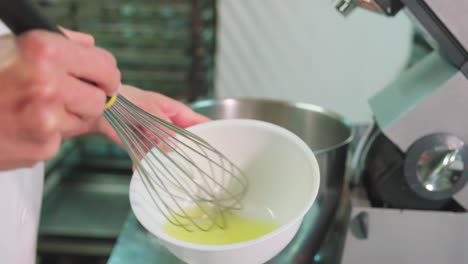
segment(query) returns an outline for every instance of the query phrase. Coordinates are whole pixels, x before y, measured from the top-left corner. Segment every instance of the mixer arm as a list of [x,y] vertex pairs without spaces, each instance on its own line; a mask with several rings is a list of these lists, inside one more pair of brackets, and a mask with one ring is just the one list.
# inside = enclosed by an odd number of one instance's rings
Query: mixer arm
[[399,0],[338,0],[335,5],[336,9],[341,13],[347,16],[354,8],[358,7],[379,13],[385,14],[391,16],[396,15],[405,5]]
[[468,79],[468,30],[466,30],[466,14],[468,11],[468,1],[457,1],[453,3],[446,3],[440,0],[337,0],[335,7],[342,14],[346,16],[357,7],[376,12],[390,16],[395,16],[401,9],[406,9],[409,16],[414,20],[416,25],[422,27],[433,39],[436,43],[436,48],[444,58],[454,66],[462,71]]
[[[336,8],[341,14],[348,15],[358,7],[388,16],[394,16],[403,10],[422,31],[434,51],[407,69],[381,91],[368,100],[377,126],[375,140],[368,142],[369,150],[362,160],[366,160],[363,175],[373,200],[398,208],[435,209],[445,206],[447,199],[453,197],[463,208],[468,208],[468,176],[468,143],[468,127],[459,121],[465,119],[468,108],[465,101],[468,96],[468,33],[467,27],[468,1],[422,0],[337,0]],[[436,182],[446,182],[444,176],[456,174],[452,180],[454,184],[449,187],[440,189],[434,188]],[[458,165],[462,159],[463,166]],[[452,166],[452,158],[456,166]]]

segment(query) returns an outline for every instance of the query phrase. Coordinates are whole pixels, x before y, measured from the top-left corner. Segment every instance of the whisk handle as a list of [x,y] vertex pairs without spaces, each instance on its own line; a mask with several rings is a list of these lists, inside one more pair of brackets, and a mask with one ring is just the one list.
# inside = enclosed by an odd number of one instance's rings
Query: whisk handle
[[37,29],[41,29],[51,31],[58,33],[63,34],[56,25],[49,20],[40,10],[38,6],[31,0],[0,0],[0,18],[10,29],[15,35],[19,35],[27,31]]
[[[9,28],[15,35],[19,35],[28,31],[40,29],[55,32],[65,36],[62,31],[43,14],[38,6],[31,0],[0,0],[0,18]],[[96,84],[90,81],[81,79],[83,81],[96,87]],[[113,98],[108,96],[106,101],[108,102]]]

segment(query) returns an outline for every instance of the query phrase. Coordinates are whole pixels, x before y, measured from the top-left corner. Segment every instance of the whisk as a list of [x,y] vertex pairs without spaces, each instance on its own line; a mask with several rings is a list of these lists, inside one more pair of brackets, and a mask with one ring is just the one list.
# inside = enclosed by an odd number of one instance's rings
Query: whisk
[[[144,111],[122,96],[118,95],[108,98],[104,112],[104,116],[117,133],[134,164],[139,175],[155,206],[168,221],[189,231],[197,229],[207,231],[216,226],[224,229],[227,224],[223,215],[228,211],[241,209],[241,200],[246,191],[248,184],[247,179],[240,169],[224,155],[201,138],[188,131],[163,120]],[[15,34],[20,34],[28,30],[41,29],[62,33],[59,29],[44,16],[31,0],[16,0],[14,1],[0,1],[0,17]]]
[[117,95],[115,102],[104,111],[104,116],[114,128],[125,146],[152,201],[169,222],[190,231],[196,228],[205,232],[216,226],[224,229],[227,225],[224,214],[228,211],[242,209],[241,200],[247,190],[248,182],[242,171],[232,162],[219,151],[204,140],[196,135],[148,113],[136,106],[121,95]]

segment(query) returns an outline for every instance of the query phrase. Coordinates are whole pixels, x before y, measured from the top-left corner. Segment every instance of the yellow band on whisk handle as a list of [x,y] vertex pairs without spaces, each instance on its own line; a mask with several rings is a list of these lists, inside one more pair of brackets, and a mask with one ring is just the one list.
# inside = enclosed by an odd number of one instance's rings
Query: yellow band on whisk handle
[[109,108],[114,104],[117,99],[117,95],[115,95],[111,97],[107,97],[107,101],[105,105],[104,109],[108,109]]

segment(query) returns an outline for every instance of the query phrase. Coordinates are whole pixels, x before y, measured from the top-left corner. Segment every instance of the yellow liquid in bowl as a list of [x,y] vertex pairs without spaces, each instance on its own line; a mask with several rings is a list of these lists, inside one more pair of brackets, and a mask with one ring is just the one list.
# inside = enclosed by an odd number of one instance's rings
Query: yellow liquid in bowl
[[[203,231],[193,227],[188,231],[181,227],[174,225],[169,222],[163,227],[163,231],[170,236],[179,240],[196,244],[213,245],[224,245],[242,242],[254,239],[264,235],[273,231],[279,227],[279,224],[275,223],[272,219],[268,220],[263,220],[250,218],[232,212],[228,212],[224,215],[227,226],[223,229],[217,226],[213,226],[209,231]],[[200,226],[208,226],[211,222],[207,219],[199,221]]]

